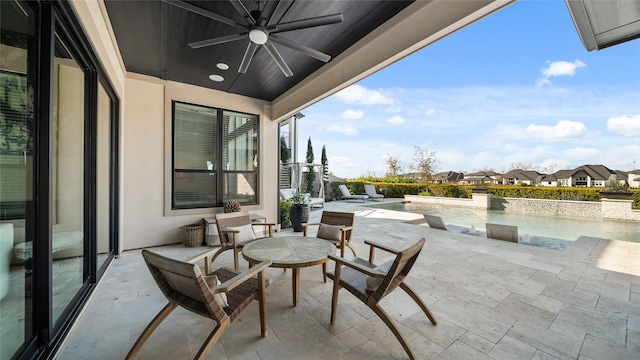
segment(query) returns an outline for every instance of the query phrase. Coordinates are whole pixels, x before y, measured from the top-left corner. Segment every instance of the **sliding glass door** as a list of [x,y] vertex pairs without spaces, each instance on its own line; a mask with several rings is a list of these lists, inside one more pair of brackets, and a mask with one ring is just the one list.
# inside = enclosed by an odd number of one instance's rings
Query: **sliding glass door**
[[118,100],[81,30],[69,2],[2,0],[0,4],[0,160],[0,360],[18,358],[49,357],[60,342],[74,317],[115,254],[117,241],[118,155]]

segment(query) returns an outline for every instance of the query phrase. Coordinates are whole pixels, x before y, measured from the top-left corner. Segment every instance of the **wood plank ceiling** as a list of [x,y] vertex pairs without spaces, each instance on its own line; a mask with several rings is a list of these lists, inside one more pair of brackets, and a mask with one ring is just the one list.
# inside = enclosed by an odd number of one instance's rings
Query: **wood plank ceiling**
[[[191,48],[188,43],[238,33],[239,29],[161,1],[137,1],[105,0],[106,7],[127,71],[218,90],[264,100],[272,101],[325,64],[298,51],[274,44],[293,73],[291,77],[285,76],[262,45],[258,48],[245,74],[237,73],[249,40],[245,39],[196,49]],[[280,0],[269,24],[281,23],[325,15],[341,13],[344,19],[342,23],[304,29],[281,33],[281,36],[327,54],[334,58],[409,5],[413,1],[375,0]],[[228,0],[212,1],[185,1],[191,4],[242,23],[244,19]],[[257,9],[257,2],[244,0],[243,4],[250,11]],[[216,83],[208,78],[211,74],[221,75],[225,80]],[[229,70],[220,70],[215,66],[219,63],[229,64]]]

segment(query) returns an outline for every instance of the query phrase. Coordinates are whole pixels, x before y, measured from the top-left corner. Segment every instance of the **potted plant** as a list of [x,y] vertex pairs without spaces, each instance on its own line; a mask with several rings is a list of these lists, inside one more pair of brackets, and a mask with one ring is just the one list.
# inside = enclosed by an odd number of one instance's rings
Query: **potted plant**
[[310,197],[305,194],[298,194],[293,196],[288,200],[291,204],[290,213],[290,219],[294,232],[303,232],[302,224],[308,222],[309,218],[309,207]]
[[476,185],[473,189],[472,187],[472,193],[484,194],[488,194],[489,192],[489,187],[483,183],[483,184]]
[[628,185],[613,185],[600,191],[600,198],[614,199],[621,200],[628,200],[634,193],[630,191]]

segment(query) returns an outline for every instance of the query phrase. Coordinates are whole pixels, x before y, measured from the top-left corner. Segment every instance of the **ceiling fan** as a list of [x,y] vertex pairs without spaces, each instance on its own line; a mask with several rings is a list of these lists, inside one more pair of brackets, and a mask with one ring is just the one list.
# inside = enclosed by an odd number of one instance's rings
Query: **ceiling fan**
[[270,20],[280,1],[256,1],[259,8],[250,12],[240,0],[228,0],[243,18],[246,23],[241,23],[233,19],[212,12],[180,0],[161,0],[167,3],[239,29],[240,33],[189,43],[188,45],[195,49],[249,38],[249,42],[237,72],[245,74],[258,47],[263,46],[276,63],[286,77],[293,76],[292,72],[274,45],[275,43],[297,51],[326,63],[330,60],[331,56],[278,35],[284,32],[339,23],[343,22],[343,14],[337,14],[322,16],[269,25]]

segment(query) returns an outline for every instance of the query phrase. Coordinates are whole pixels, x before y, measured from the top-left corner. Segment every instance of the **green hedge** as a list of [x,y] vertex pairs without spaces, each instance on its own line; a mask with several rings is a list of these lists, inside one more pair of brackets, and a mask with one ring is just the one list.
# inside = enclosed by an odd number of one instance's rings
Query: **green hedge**
[[[379,194],[383,188],[387,189],[386,198],[401,198],[405,195],[437,196],[442,197],[467,198],[471,198],[472,190],[475,186],[473,185],[430,185],[429,189],[425,191],[425,186],[420,184],[412,183],[401,183],[369,182],[359,180],[343,183],[331,183],[331,192],[332,198],[337,200],[341,198],[341,193],[337,186],[344,184],[352,194],[364,194],[364,184],[373,184]],[[600,201],[600,188],[549,187],[495,185],[488,187],[489,193],[496,197],[526,198],[556,200],[591,201]],[[634,201],[633,206],[634,209],[640,209],[640,189],[628,189],[635,193],[630,199]]]

